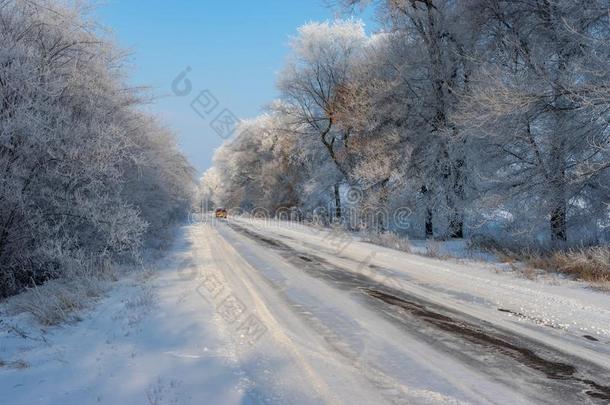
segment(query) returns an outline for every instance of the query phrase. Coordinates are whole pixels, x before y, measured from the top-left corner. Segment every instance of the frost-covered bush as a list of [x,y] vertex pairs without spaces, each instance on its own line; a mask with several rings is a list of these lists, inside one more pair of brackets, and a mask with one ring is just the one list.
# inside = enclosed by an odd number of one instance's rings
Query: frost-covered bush
[[122,54],[108,40],[98,34],[94,23],[86,18],[79,8],[48,0],[8,0],[0,3],[0,297],[12,294],[28,286],[61,276],[73,261],[85,259],[95,268],[108,260],[136,259],[144,238],[168,221],[174,220],[188,203],[192,175],[190,167],[167,132],[152,120],[137,111],[139,96],[123,81]]

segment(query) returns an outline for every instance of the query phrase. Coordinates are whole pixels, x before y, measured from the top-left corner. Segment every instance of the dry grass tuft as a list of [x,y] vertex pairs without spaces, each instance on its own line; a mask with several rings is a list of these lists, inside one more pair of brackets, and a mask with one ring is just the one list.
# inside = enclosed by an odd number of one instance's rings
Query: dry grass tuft
[[375,244],[381,246],[390,248],[402,251],[407,253],[411,253],[411,245],[408,239],[402,238],[395,233],[388,231],[387,232],[377,233],[364,233],[362,237],[363,241]]
[[529,280],[535,280],[539,274],[539,271],[535,268],[529,266],[525,266],[525,267],[518,269],[518,270],[523,276],[524,277]]
[[530,257],[528,261],[531,265],[544,270],[562,273],[584,281],[599,283],[606,283],[610,282],[610,247],[596,246],[598,247],[592,247],[553,252],[549,254],[535,255]]
[[536,269],[548,272],[565,274],[575,279],[593,283],[602,288],[610,285],[610,246],[595,246],[560,250],[536,249],[513,246],[506,247],[497,241],[490,238],[478,238],[470,243],[470,248],[489,252],[496,255],[501,262],[514,266],[516,262],[525,264],[527,269],[524,274],[527,278],[534,277]]
[[20,369],[24,369],[29,367],[29,364],[22,360],[10,361],[4,362],[6,361],[0,360],[0,368],[5,367],[5,368]]
[[75,272],[70,276],[51,280],[42,285],[33,287],[20,294],[9,299],[8,304],[9,311],[14,314],[23,312],[31,314],[40,324],[49,326],[71,321],[79,320],[77,313],[105,293],[109,285],[108,281],[117,278],[114,273],[106,269],[95,271],[89,270]]
[[424,256],[432,258],[440,258],[438,259],[446,258],[446,256],[441,254],[441,244],[439,241],[433,240],[430,240],[426,241],[426,251],[424,254]]

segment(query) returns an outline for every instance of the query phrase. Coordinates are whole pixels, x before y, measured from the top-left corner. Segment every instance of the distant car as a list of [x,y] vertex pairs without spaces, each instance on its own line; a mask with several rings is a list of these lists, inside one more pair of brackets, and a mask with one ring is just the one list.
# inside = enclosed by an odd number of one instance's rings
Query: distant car
[[215,211],[215,217],[218,218],[227,218],[227,210],[223,208],[217,208]]

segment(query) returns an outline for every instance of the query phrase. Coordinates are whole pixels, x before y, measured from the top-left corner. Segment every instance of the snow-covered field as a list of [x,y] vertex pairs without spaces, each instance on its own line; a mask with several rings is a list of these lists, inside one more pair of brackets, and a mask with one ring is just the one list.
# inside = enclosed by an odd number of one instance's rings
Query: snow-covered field
[[607,403],[610,399],[610,300],[608,294],[559,277],[531,281],[497,269],[493,263],[445,261],[405,253],[359,241],[357,237],[290,223],[235,219],[183,227],[172,253],[157,264],[158,272],[150,279],[137,274],[122,278],[99,304],[81,314],[82,322],[42,329],[26,316],[2,316],[0,346],[0,404],[100,403],[171,404],[343,403],[348,404],[389,403],[429,404],[446,403]]

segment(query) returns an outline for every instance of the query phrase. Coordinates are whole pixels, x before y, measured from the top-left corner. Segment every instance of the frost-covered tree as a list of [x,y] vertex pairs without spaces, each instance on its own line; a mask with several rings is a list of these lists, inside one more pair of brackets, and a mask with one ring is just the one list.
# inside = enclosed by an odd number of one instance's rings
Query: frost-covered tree
[[[567,240],[570,220],[575,227],[582,225],[591,230],[607,222],[609,194],[610,155],[608,145],[608,98],[600,95],[610,86],[610,26],[608,17],[609,1],[578,2],[559,0],[490,1],[481,0],[471,4],[471,9],[478,18],[481,45],[473,59],[480,61],[481,68],[477,71],[475,91],[465,97],[459,115],[465,129],[480,135],[481,158],[478,165],[486,175],[488,189],[503,202],[521,205],[524,211],[537,213],[536,218],[546,218],[552,241],[563,242]],[[589,233],[585,238],[596,238]]]
[[222,206],[222,197],[220,194],[223,189],[222,178],[218,166],[213,166],[207,170],[199,180],[196,196],[194,200],[195,208],[194,206],[196,212],[204,213],[212,209]]
[[337,103],[335,118],[337,127],[342,131],[350,134],[350,163],[352,186],[358,188],[355,204],[350,211],[351,216],[350,223],[382,231],[389,225],[387,216],[388,204],[391,194],[403,189],[408,181],[407,169],[410,158],[410,146],[408,142],[408,128],[406,124],[411,110],[404,102],[403,96],[398,94],[399,90],[395,78],[395,52],[392,34],[380,33],[369,37],[362,51],[362,56],[353,70],[349,81],[344,85]]
[[214,202],[230,208],[239,208],[244,210],[263,209],[271,216],[279,210],[301,206],[303,192],[302,187],[306,173],[300,153],[298,128],[291,123],[289,117],[277,111],[268,114],[264,114],[254,119],[241,122],[237,130],[238,136],[233,140],[222,145],[214,156],[214,169],[202,179],[200,188],[211,194]]
[[[556,243],[594,241],[608,224],[610,150],[608,145],[609,45],[608,1],[574,2],[559,0],[450,0],[341,0],[347,6],[375,3],[384,29],[368,37],[359,22],[312,23],[302,27],[293,42],[293,54],[279,81],[282,99],[272,116],[258,117],[250,135],[242,136],[219,151],[218,160],[226,200],[268,208],[289,201],[307,212],[329,202],[319,197],[333,188],[335,215],[340,217],[342,185],[361,188],[361,197],[345,206],[377,212],[401,206],[414,211],[409,221],[419,229],[413,236],[460,237],[500,225],[531,240],[542,235]],[[378,231],[393,227],[386,214],[386,222],[376,221]],[[268,123],[278,119],[284,123],[278,126]],[[277,196],[287,191],[291,198]]]
[[[391,69],[387,78],[393,85],[394,94],[386,94],[386,100],[395,106],[386,108],[388,119],[401,124],[403,130],[409,126],[409,143],[412,149],[410,174],[411,180],[419,179],[419,191],[425,207],[425,234],[431,237],[437,222],[440,234],[451,237],[462,237],[464,233],[464,213],[466,198],[467,149],[466,139],[460,135],[455,124],[450,118],[458,104],[457,93],[467,89],[472,68],[468,56],[468,50],[475,27],[469,24],[465,2],[456,1],[412,0],[388,0],[379,2],[381,15],[393,34],[388,38],[394,43],[386,60]],[[347,0],[343,4],[350,6],[367,4],[367,1]],[[438,218],[433,218],[436,211]]]
[[145,238],[157,229],[158,218],[175,215],[188,196],[191,185],[191,169],[164,130],[137,111],[139,96],[124,83],[121,53],[106,39],[98,35],[95,24],[85,17],[81,9],[46,0],[8,0],[0,4],[0,295],[12,294],[27,285],[61,275],[69,268],[77,271],[94,270],[103,262],[136,257]]
[[282,73],[279,82],[279,86],[282,96],[284,114],[292,117],[292,124],[301,127],[307,132],[302,135],[315,137],[324,147],[335,168],[340,173],[330,173],[329,176],[336,178],[334,186],[335,214],[337,218],[341,218],[340,182],[346,179],[349,183],[350,173],[349,141],[351,133],[347,130],[340,130],[336,125],[337,106],[348,83],[356,62],[361,58],[361,50],[367,40],[362,22],[353,20],[338,20],[331,23],[309,23],[299,28],[298,36],[292,40],[292,58]]

